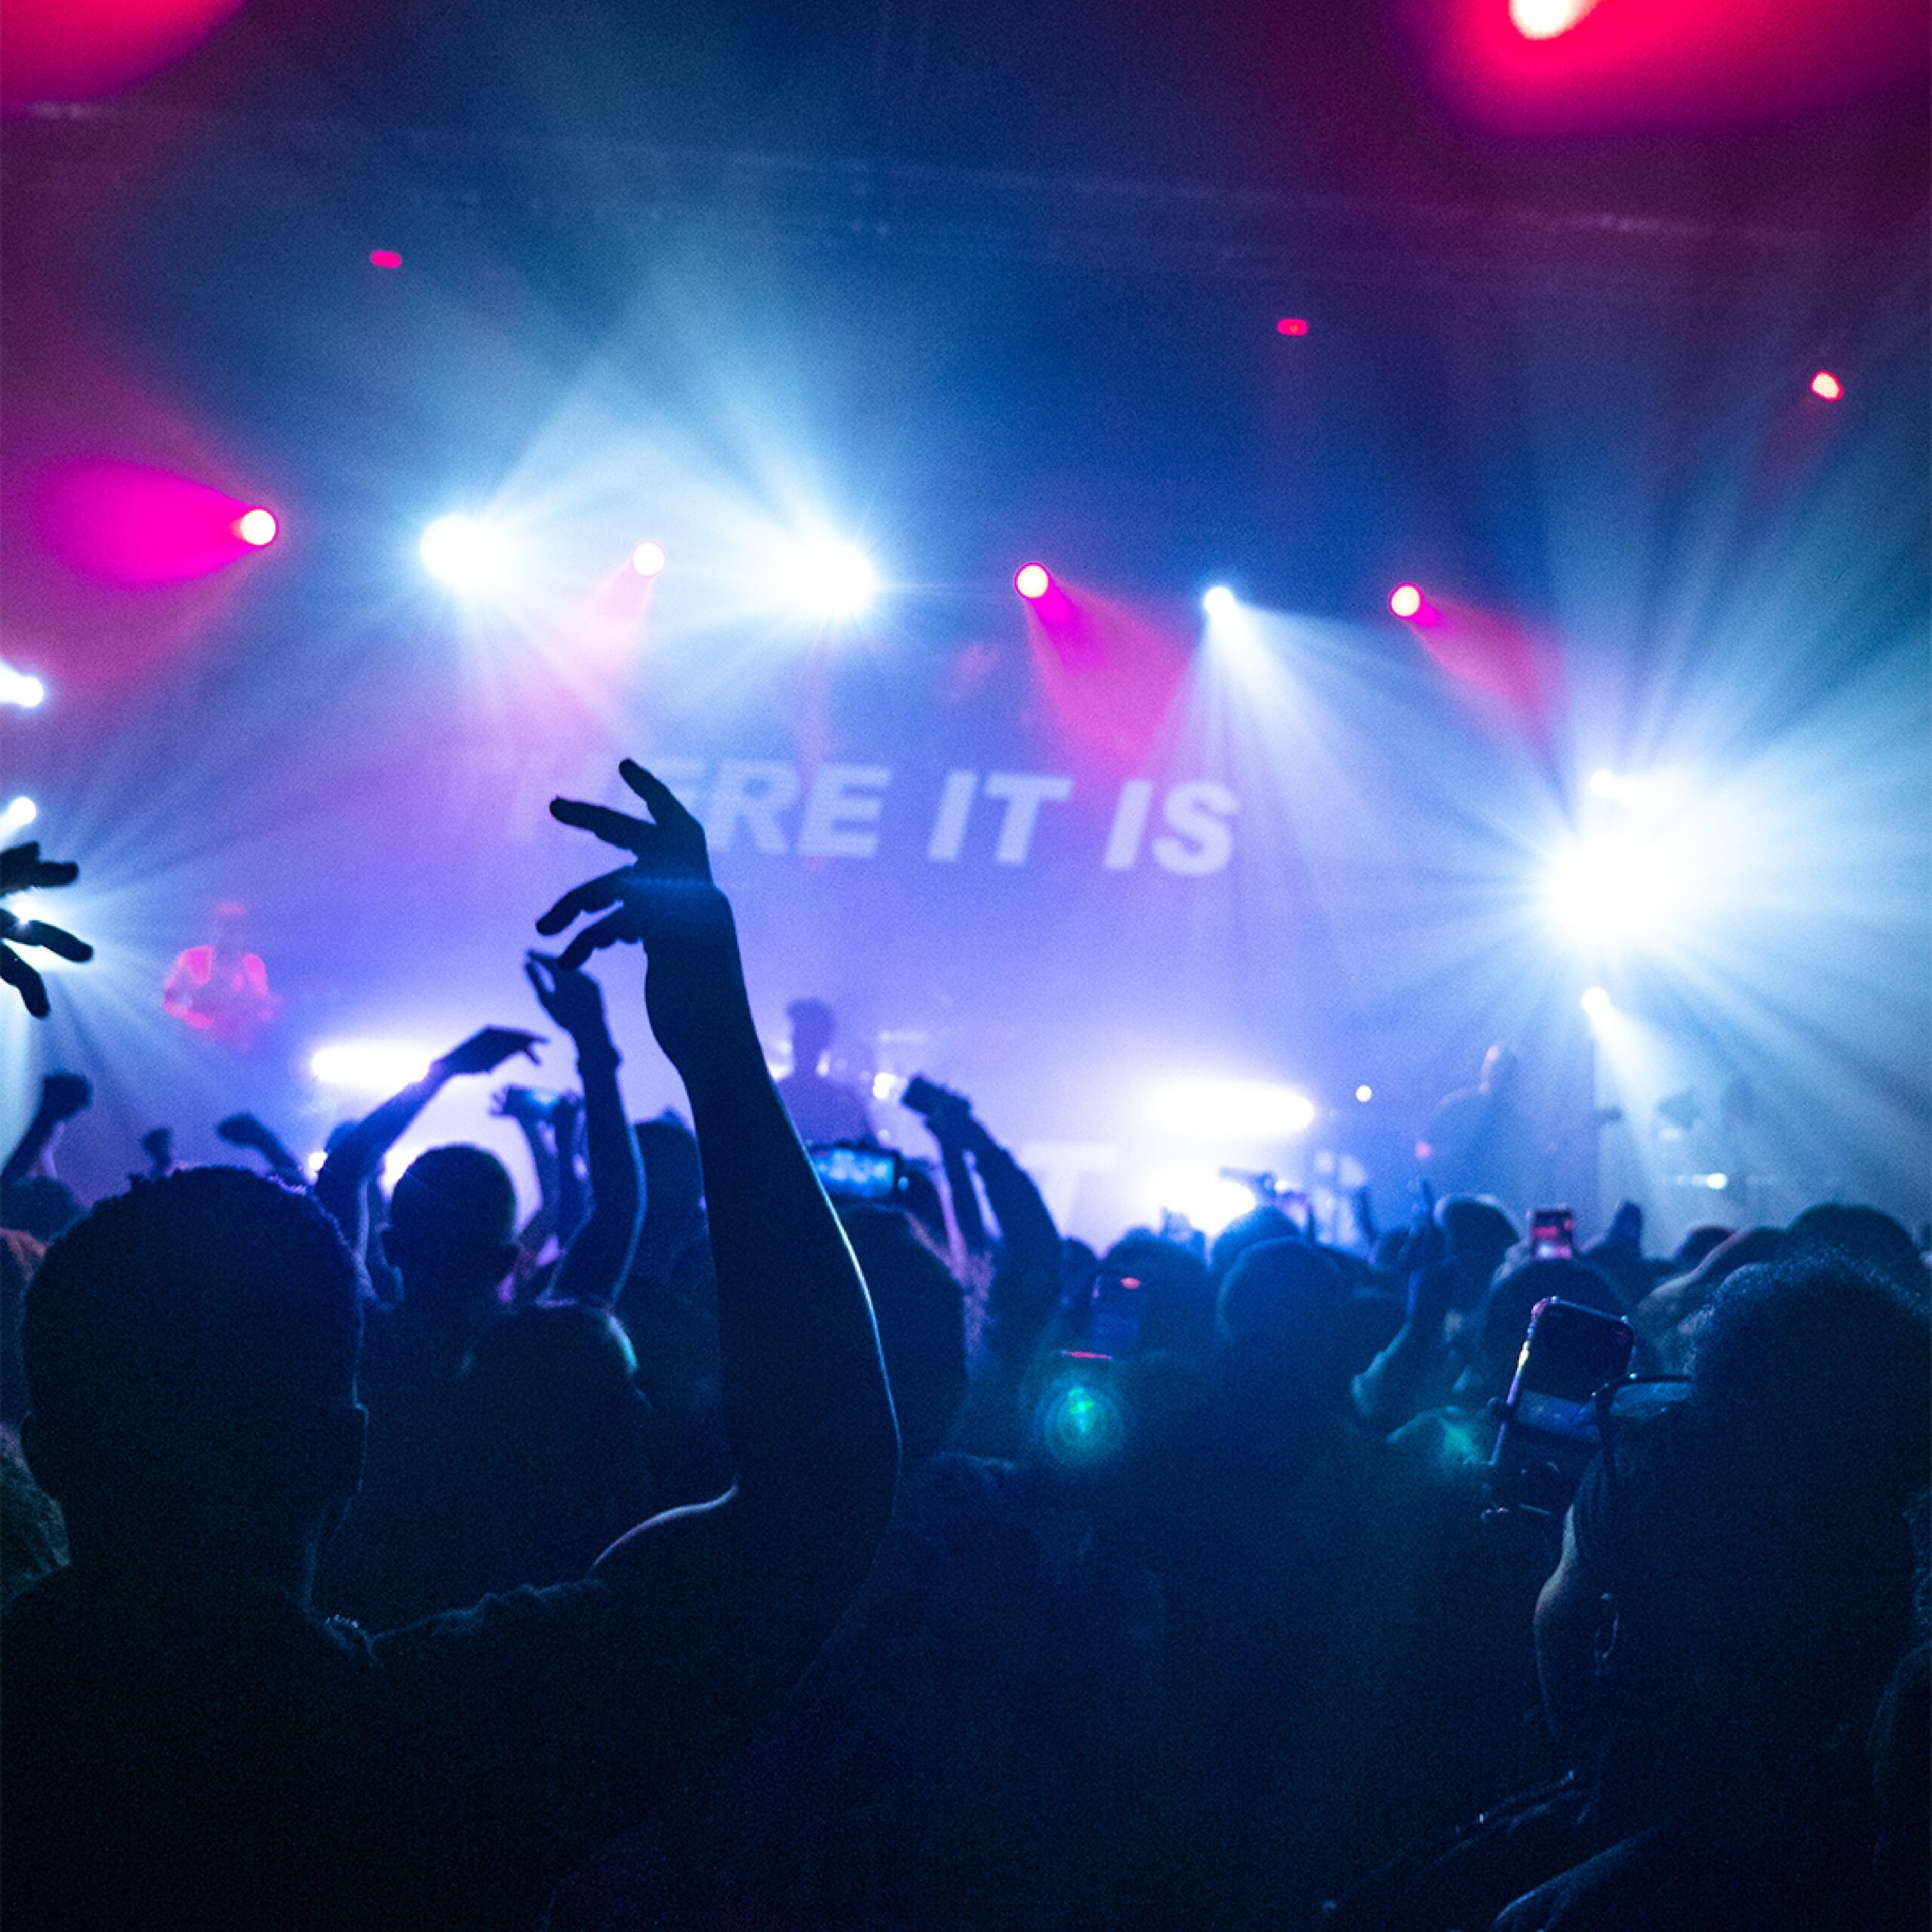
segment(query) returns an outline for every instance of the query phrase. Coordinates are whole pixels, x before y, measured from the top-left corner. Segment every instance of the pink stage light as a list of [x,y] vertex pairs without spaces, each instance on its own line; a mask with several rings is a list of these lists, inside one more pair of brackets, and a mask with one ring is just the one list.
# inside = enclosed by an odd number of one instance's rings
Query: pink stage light
[[1396,587],[1389,598],[1389,606],[1392,613],[1398,617],[1407,620],[1414,618],[1422,611],[1424,600],[1420,589],[1411,583],[1404,583]]
[[131,590],[182,583],[224,568],[274,538],[273,514],[206,483],[149,465],[111,458],[77,458],[54,464],[42,477],[41,531],[49,552],[69,568],[100,582]]
[[1276,326],[1278,334],[1287,337],[1306,337],[1309,332],[1309,324],[1306,318],[1300,317],[1283,317],[1278,321]]
[[654,541],[646,540],[638,543],[632,552],[629,560],[630,568],[639,577],[652,578],[663,571],[667,562],[667,554],[663,546]]
[[1512,23],[1526,39],[1550,40],[1573,28],[1591,11],[1595,0],[1511,0],[1509,11]]
[[1051,586],[1052,580],[1050,574],[1044,566],[1036,562],[1023,565],[1016,573],[1014,581],[1016,591],[1023,598],[1032,602],[1044,598]]
[[391,249],[377,248],[371,251],[368,260],[374,267],[385,269],[398,269],[402,266],[402,257],[399,252]]
[[1834,375],[1827,371],[1820,370],[1812,378],[1809,386],[1812,393],[1823,399],[1834,401],[1839,399],[1843,393],[1842,384]]

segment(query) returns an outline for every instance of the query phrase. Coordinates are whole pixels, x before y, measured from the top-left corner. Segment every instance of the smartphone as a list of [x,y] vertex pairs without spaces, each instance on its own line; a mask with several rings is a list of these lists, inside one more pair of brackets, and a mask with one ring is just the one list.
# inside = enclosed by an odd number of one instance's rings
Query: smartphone
[[1599,1444],[1595,1394],[1604,1384],[1623,1381],[1627,1374],[1636,1339],[1627,1321],[1552,1297],[1535,1305],[1504,1407],[1503,1423],[1491,1460],[1493,1466],[1526,1481],[1539,1504],[1552,1509],[1563,1507]]
[[1095,1278],[1089,1298],[1086,1346],[1092,1355],[1110,1360],[1134,1353],[1139,1347],[1146,1293],[1140,1278],[1102,1273]]
[[827,1194],[835,1198],[891,1202],[904,1195],[907,1183],[902,1157],[892,1150],[864,1148],[842,1143],[815,1145],[810,1150],[812,1163]]
[[1535,1209],[1531,1218],[1531,1236],[1533,1257],[1537,1260],[1572,1259],[1574,1254],[1574,1214],[1567,1207]]

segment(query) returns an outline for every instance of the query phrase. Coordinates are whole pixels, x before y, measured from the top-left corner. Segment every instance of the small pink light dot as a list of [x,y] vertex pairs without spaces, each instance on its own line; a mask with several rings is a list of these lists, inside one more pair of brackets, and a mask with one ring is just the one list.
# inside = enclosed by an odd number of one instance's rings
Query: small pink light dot
[[1398,586],[1392,593],[1389,601],[1391,611],[1400,618],[1414,617],[1421,610],[1423,601],[1422,594],[1415,586],[1406,583]]
[[1838,400],[1843,394],[1842,386],[1838,379],[1829,371],[1820,370],[1814,376],[1810,384],[1811,392],[1822,398],[1828,400]]
[[369,260],[371,265],[379,269],[396,269],[402,266],[402,258],[399,252],[389,249],[378,248],[371,251]]
[[1036,563],[1029,563],[1021,567],[1016,573],[1014,580],[1015,589],[1021,597],[1029,601],[1036,601],[1045,595],[1051,585],[1050,574],[1044,567]]
[[1300,317],[1285,317],[1278,320],[1276,325],[1278,334],[1291,337],[1305,337],[1309,333],[1309,324],[1306,319]]

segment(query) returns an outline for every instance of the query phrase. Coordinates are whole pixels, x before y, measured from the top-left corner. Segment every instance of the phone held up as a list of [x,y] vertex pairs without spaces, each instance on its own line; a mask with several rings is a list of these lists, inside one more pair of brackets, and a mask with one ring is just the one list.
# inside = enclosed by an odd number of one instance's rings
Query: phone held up
[[1491,1459],[1493,1467],[1510,1480],[1521,1503],[1555,1513],[1565,1506],[1600,1441],[1595,1397],[1599,1388],[1626,1378],[1636,1342],[1627,1321],[1552,1297],[1536,1304],[1503,1411],[1503,1423]]
[[809,1150],[813,1165],[827,1195],[833,1198],[891,1204],[903,1201],[909,1185],[903,1161],[897,1152],[842,1143],[814,1144]]
[[1574,1211],[1567,1208],[1549,1208],[1534,1210],[1531,1223],[1531,1240],[1533,1257],[1535,1260],[1572,1259],[1574,1254]]

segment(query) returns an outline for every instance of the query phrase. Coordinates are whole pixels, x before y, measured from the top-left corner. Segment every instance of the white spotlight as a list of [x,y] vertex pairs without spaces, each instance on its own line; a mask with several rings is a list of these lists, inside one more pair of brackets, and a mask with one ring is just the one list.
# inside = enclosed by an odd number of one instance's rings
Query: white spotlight
[[424,530],[418,547],[421,559],[429,574],[452,588],[484,590],[503,582],[511,561],[501,532],[489,528],[475,518],[453,513],[436,518]]
[[417,1047],[391,1041],[352,1039],[328,1043],[314,1049],[309,1059],[309,1072],[318,1084],[371,1094],[391,1094],[421,1078],[428,1071],[431,1056]]
[[10,704],[25,709],[35,709],[43,703],[47,690],[42,679],[32,675],[23,673],[4,663],[0,663],[0,704]]
[[1312,1124],[1318,1110],[1308,1096],[1284,1084],[1269,1081],[1211,1077],[1161,1081],[1149,1091],[1146,1103],[1148,1121],[1177,1134],[1215,1140],[1270,1140],[1298,1137]]
[[1625,789],[1624,782],[1617,774],[1606,768],[1599,768],[1592,773],[1589,782],[1589,789],[1592,795],[1601,799],[1610,800],[1621,797]]
[[1546,883],[1546,906],[1552,921],[1577,942],[1600,946],[1663,940],[1687,898],[1687,854],[1659,840],[1599,837],[1585,840],[1553,863]]
[[1595,1023],[1607,1017],[1614,1010],[1614,1003],[1607,989],[1599,985],[1592,985],[1585,989],[1580,996],[1579,1003],[1584,1013]]
[[849,545],[825,544],[808,549],[800,558],[796,576],[796,589],[803,601],[820,614],[829,617],[851,617],[860,614],[871,605],[877,589],[877,577],[871,562],[859,551]]
[[37,803],[29,796],[22,795],[15,796],[0,812],[0,838],[5,838],[34,823],[38,816]]
[[1209,588],[1202,596],[1202,607],[1206,614],[1211,617],[1220,617],[1232,614],[1238,607],[1238,600],[1233,591],[1227,586],[1217,584]]

